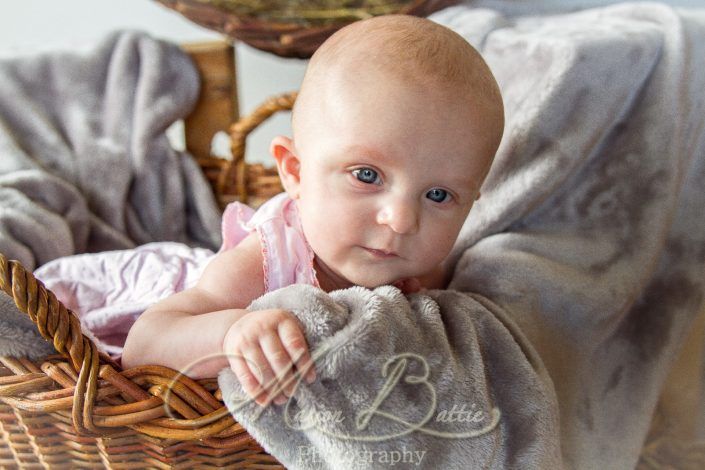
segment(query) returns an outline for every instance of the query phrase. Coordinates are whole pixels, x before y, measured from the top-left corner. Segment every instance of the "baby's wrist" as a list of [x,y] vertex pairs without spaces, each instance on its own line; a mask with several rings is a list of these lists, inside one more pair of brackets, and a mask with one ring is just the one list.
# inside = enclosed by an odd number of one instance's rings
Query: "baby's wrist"
[[237,330],[237,324],[245,317],[250,313],[248,310],[242,309],[233,309],[233,320],[227,328],[223,336],[220,349],[225,355],[230,350],[232,345],[230,343],[234,334]]

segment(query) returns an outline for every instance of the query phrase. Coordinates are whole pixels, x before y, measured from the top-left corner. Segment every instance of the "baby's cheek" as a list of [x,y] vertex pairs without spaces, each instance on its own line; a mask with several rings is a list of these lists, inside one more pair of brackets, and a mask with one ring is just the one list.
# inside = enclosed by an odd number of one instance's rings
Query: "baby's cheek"
[[424,242],[424,248],[423,250],[425,259],[429,265],[436,265],[443,261],[450,251],[457,237],[446,231],[445,231],[428,236]]

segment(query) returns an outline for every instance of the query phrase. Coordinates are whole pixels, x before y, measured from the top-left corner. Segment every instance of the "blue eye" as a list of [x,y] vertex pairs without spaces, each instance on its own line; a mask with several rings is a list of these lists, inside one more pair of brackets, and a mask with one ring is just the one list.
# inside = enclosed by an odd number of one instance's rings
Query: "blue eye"
[[447,191],[438,188],[434,188],[425,195],[430,199],[435,202],[444,202],[446,199],[451,197]]
[[358,169],[352,170],[352,174],[360,181],[367,184],[379,184],[378,180],[379,178],[378,174],[375,170],[368,168],[362,168]]

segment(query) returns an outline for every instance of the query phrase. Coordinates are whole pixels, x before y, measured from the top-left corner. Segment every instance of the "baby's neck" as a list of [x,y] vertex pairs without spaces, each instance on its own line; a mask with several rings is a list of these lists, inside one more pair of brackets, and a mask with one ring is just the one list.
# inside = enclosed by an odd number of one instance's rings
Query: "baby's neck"
[[[354,284],[336,274],[323,263],[319,261],[317,256],[314,256],[313,265],[320,288],[326,292],[352,287]],[[427,289],[442,289],[446,288],[449,280],[447,274],[440,264],[435,269],[423,276],[416,278],[420,281],[421,287]]]
[[420,282],[422,287],[426,289],[445,289],[449,282],[448,275],[442,265],[439,265],[433,270],[425,275],[418,278]]
[[319,261],[317,256],[314,256],[313,265],[320,288],[326,292],[330,292],[336,290],[348,288],[354,285],[345,279],[332,272],[327,266]]

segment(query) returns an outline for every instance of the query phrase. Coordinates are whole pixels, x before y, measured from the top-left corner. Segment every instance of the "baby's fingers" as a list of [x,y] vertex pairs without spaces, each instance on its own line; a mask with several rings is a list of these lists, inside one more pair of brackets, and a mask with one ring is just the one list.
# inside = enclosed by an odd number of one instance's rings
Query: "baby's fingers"
[[301,375],[305,377],[309,384],[315,380],[315,372],[314,365],[309,354],[308,345],[299,325],[293,317],[292,319],[280,323],[278,330],[280,338],[290,357],[294,360],[297,369]]
[[270,333],[260,338],[260,344],[267,359],[276,376],[277,381],[273,384],[265,384],[271,396],[275,397],[275,403],[280,404],[284,402],[286,397],[284,395],[289,396],[293,395],[295,384],[293,376],[294,363],[287,350],[282,343],[275,330]]
[[251,397],[255,399],[256,403],[263,406],[267,404],[271,401],[265,389],[266,385],[272,382],[274,376],[269,366],[268,362],[258,345],[241,352],[241,356],[231,358],[230,363],[235,373],[245,392]]

